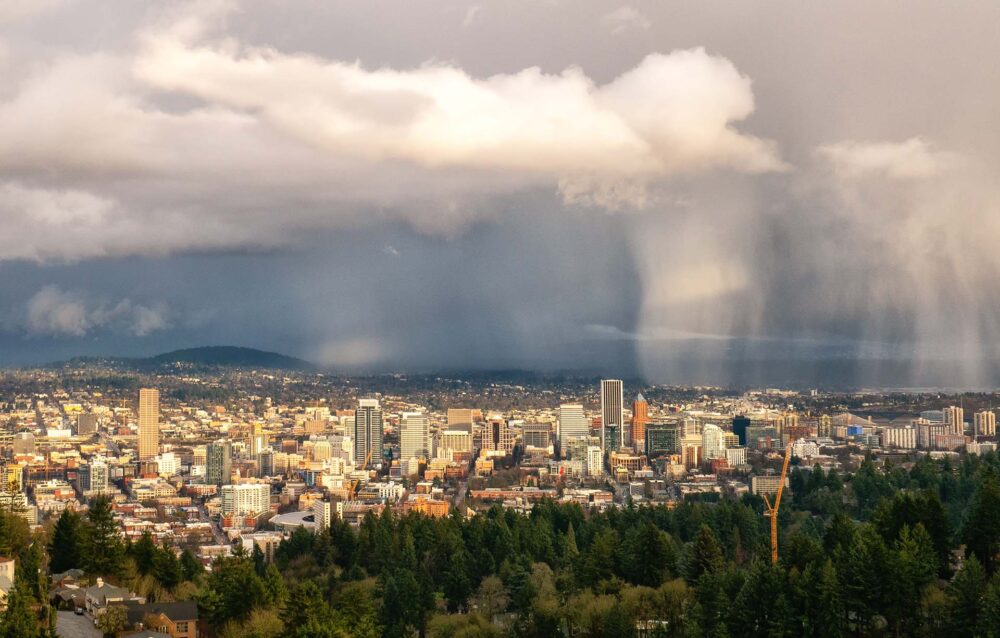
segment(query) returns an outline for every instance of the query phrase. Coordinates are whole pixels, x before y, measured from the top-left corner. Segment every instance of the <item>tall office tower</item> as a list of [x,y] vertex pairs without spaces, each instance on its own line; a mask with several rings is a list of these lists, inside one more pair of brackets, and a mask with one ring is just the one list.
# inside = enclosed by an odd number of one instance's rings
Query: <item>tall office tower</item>
[[832,418],[828,415],[821,415],[819,419],[818,430],[818,436],[823,437],[832,437]]
[[790,435],[799,427],[799,414],[788,412],[790,413],[784,413],[778,421],[778,429],[779,435],[785,435],[786,433]]
[[11,438],[11,448],[14,455],[21,454],[27,455],[35,453],[35,436],[30,432],[18,432]]
[[78,473],[79,488],[81,492],[98,491],[102,491],[107,490],[109,483],[109,472],[107,464],[99,459],[93,459],[90,463],[80,466]]
[[159,391],[155,389],[144,388],[139,390],[139,437],[138,448],[139,460],[147,460],[155,458],[159,452]]
[[490,452],[507,454],[513,451],[515,439],[514,434],[506,419],[501,418],[491,418],[482,429],[479,434],[479,449]]
[[[601,412],[602,422],[601,437],[602,449],[606,452],[620,448],[622,444],[621,438],[622,424],[624,420],[623,405],[623,384],[621,380],[601,380]],[[606,436],[606,429],[612,425],[617,436],[617,440],[609,442]]]
[[974,413],[974,436],[985,436],[992,437],[996,435],[996,414],[991,410]]
[[713,424],[706,424],[703,429],[702,438],[702,442],[703,458],[708,459],[725,458],[725,452],[724,433],[719,427]]
[[429,459],[431,455],[431,445],[429,427],[429,420],[426,414],[419,412],[405,412],[401,414],[400,431],[400,453],[401,459],[406,460],[413,458],[422,458]]
[[559,427],[558,438],[562,457],[566,457],[569,449],[571,440],[589,436],[590,430],[590,425],[584,413],[584,407],[580,404],[562,404],[559,409]]
[[744,415],[736,415],[732,421],[732,431],[739,437],[739,445],[743,446],[747,445],[747,430],[751,423],[750,418]]
[[317,461],[324,461],[332,458],[333,449],[331,443],[327,440],[320,440],[315,442],[312,449],[312,460]]
[[93,413],[82,413],[77,416],[76,433],[79,436],[93,434],[97,432],[97,415]]
[[274,461],[275,453],[269,449],[264,449],[258,454],[259,476],[274,476]]
[[964,411],[963,407],[951,406],[943,409],[944,423],[949,426],[948,431],[953,434],[965,434]]
[[206,450],[206,483],[220,486],[230,484],[231,480],[232,466],[232,456],[231,445],[228,440],[222,440],[207,445]]
[[634,400],[632,408],[632,427],[631,436],[637,449],[640,450],[644,447],[646,426],[649,422],[648,411],[648,403],[640,392]]
[[455,431],[460,430],[464,430],[471,433],[474,421],[474,410],[463,408],[452,408],[447,410],[447,429]]
[[267,447],[268,443],[268,439],[267,435],[263,430],[263,424],[256,422],[251,425],[248,437],[248,450],[250,459],[256,460],[261,451]]
[[354,462],[360,467],[366,463],[370,466],[381,463],[383,450],[383,433],[382,412],[377,399],[360,399],[358,407],[355,411],[354,438],[355,449]]

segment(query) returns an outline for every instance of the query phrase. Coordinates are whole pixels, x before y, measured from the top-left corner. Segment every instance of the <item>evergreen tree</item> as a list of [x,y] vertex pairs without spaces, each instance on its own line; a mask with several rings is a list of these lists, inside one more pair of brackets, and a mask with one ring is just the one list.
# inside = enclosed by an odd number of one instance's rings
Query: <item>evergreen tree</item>
[[62,573],[70,569],[83,567],[82,552],[82,522],[78,513],[66,508],[60,515],[53,529],[52,537],[48,548],[49,552],[49,567],[51,572],[55,574]]
[[293,638],[333,638],[337,636],[334,627],[333,610],[323,598],[322,593],[314,581],[308,580],[293,587],[286,603],[281,612],[281,619],[284,623],[285,631],[284,635]]
[[86,571],[94,576],[118,577],[123,573],[125,549],[124,544],[119,534],[117,525],[114,518],[110,500],[105,497],[98,497],[92,501],[88,515],[88,522],[86,538],[86,551],[84,557]]
[[184,579],[183,568],[174,550],[166,542],[162,548],[155,549],[152,568],[152,573],[161,586],[168,591],[173,591],[176,586]]
[[180,562],[184,580],[193,581],[204,573],[204,567],[200,560],[189,550],[185,549],[180,558]]
[[985,572],[974,555],[968,558],[947,589],[948,604],[947,608],[949,633],[956,638],[972,638],[978,635],[984,615],[987,584]]
[[0,637],[5,638],[39,638],[43,635],[38,626],[35,614],[31,606],[31,594],[25,590],[23,586],[16,586],[8,593],[5,610],[0,618]]
[[155,559],[158,549],[154,540],[150,532],[146,531],[141,536],[138,541],[133,544],[129,547],[128,553],[135,561],[138,572],[142,575],[148,575],[153,572]]
[[983,471],[982,480],[974,493],[962,531],[961,537],[966,546],[966,556],[975,555],[987,574],[993,574],[996,568],[996,557],[1000,549],[1000,485],[995,472],[990,466]]
[[685,577],[689,583],[696,583],[702,575],[708,573],[715,573],[721,569],[723,562],[722,552],[718,541],[715,535],[707,525],[702,525],[690,551],[687,562]]
[[43,557],[41,551],[40,544],[36,542],[31,545],[20,553],[15,567],[15,584],[21,588],[35,603],[44,604],[47,598],[47,581],[42,568]]

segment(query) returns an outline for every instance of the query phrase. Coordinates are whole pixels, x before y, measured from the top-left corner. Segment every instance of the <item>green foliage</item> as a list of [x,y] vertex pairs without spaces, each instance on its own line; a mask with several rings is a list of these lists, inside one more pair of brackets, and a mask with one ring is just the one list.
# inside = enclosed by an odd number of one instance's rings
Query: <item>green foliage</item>
[[993,574],[997,567],[996,558],[1000,548],[1000,482],[998,482],[996,471],[990,466],[983,471],[981,480],[973,496],[961,533],[962,539],[966,545],[966,556],[975,555],[988,574]]
[[49,568],[52,573],[62,573],[70,569],[83,567],[82,555],[84,542],[82,522],[79,514],[66,508],[58,518],[53,530],[52,537],[48,548],[50,560]]
[[97,620],[96,627],[106,636],[115,636],[125,628],[127,617],[125,608],[121,605],[109,605],[105,611],[97,616]]
[[8,593],[5,610],[0,618],[0,635],[4,638],[39,638],[43,635],[32,607],[32,596],[23,586],[17,585]]
[[92,501],[88,514],[88,524],[86,528],[85,540],[84,565],[87,572],[92,575],[117,579],[123,574],[125,566],[125,547],[120,535],[114,518],[110,500],[100,496]]

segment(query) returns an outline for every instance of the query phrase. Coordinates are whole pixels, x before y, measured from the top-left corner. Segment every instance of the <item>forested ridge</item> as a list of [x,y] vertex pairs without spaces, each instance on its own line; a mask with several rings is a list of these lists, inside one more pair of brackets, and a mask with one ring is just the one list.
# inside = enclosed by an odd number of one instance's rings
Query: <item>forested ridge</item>
[[127,544],[116,535],[108,502],[99,500],[85,517],[67,512],[40,535],[31,536],[16,513],[0,513],[0,552],[18,557],[17,581],[0,621],[0,636],[48,636],[52,626],[44,574],[77,567],[155,600],[195,600],[209,632],[226,638],[427,636],[436,637],[513,636],[869,636],[1000,636],[1000,460],[993,454],[953,462],[922,459],[908,469],[865,462],[852,476],[796,468],[789,477],[793,489],[780,517],[780,563],[771,566],[768,527],[758,497],[714,503],[690,502],[675,506],[636,506],[591,513],[576,505],[541,502],[527,516],[497,507],[467,519],[457,513],[439,520],[418,515],[370,514],[357,530],[340,521],[319,533],[299,529],[278,547],[273,564],[258,551],[219,558],[206,572],[192,554],[156,545],[149,536]]

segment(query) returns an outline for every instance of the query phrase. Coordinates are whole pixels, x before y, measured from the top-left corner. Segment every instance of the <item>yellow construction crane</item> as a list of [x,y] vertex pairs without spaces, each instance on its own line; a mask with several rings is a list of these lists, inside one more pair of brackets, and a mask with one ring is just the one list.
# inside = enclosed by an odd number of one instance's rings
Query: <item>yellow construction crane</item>
[[[357,488],[360,481],[357,479],[355,479],[350,486],[348,493],[348,501],[354,500],[356,493]],[[362,466],[360,469],[364,470],[370,462],[372,455],[373,450],[369,450]]]
[[778,560],[778,512],[792,452],[793,443],[802,433],[802,428],[796,427],[787,428],[789,437],[787,442],[777,491],[772,505],[765,493],[763,497],[766,509],[765,515],[770,517],[771,545],[771,556],[772,564],[777,564]]

